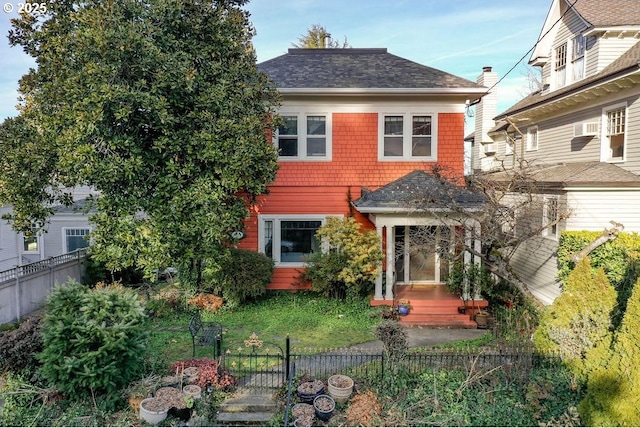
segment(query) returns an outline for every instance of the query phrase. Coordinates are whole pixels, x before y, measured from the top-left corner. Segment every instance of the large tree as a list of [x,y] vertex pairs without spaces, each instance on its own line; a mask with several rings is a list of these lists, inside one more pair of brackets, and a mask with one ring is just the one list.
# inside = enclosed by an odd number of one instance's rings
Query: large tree
[[135,265],[150,273],[154,268],[178,261],[183,266],[199,267],[203,259],[212,258],[227,245],[230,232],[240,229],[247,214],[247,200],[265,192],[277,169],[277,151],[266,139],[275,128],[272,120],[278,100],[277,92],[266,76],[257,70],[255,53],[251,41],[254,31],[243,8],[246,0],[183,1],[163,0],[57,0],[48,2],[45,15],[25,14],[14,20],[8,37],[12,46],[20,45],[38,64],[20,80],[20,116],[3,123],[3,163],[10,164],[12,159],[22,159],[20,169],[16,165],[0,168],[0,201],[14,206],[10,219],[18,230],[27,231],[34,225],[43,225],[54,204],[71,202],[65,189],[87,184],[99,192],[95,205],[93,244],[94,256],[112,270]]
[[314,49],[331,48],[351,48],[350,44],[347,42],[347,38],[345,36],[342,44],[340,41],[332,39],[331,35],[325,27],[319,24],[315,24],[310,28],[308,29],[306,34],[298,38],[298,43],[292,43],[292,46],[296,48]]

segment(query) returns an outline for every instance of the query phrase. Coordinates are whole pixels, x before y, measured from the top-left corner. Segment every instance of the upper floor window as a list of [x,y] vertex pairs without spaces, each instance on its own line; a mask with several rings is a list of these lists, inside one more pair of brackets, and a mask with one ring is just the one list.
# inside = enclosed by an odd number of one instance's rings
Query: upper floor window
[[279,150],[279,155],[281,160],[291,159],[292,160],[326,160],[331,158],[331,137],[329,116],[320,114],[299,114],[294,115],[290,114],[282,114],[283,123],[278,129],[276,143]]
[[538,128],[536,127],[530,127],[532,128],[528,128],[527,143],[527,151],[534,151],[538,149]]
[[555,48],[555,65],[554,69],[555,73],[555,79],[556,87],[560,87],[566,85],[566,77],[567,55],[567,44],[566,42],[559,46]]
[[604,118],[606,126],[604,132],[603,147],[606,160],[613,161],[619,161],[624,160],[625,152],[625,139],[626,117],[626,106],[619,106],[605,111]]
[[579,35],[573,39],[572,44],[572,61],[573,81],[581,80],[584,76],[584,68],[585,46],[586,46],[585,39],[584,35]]
[[31,232],[23,234],[23,253],[39,253],[41,246],[39,228],[34,224],[31,229]]
[[380,127],[379,160],[435,160],[436,156],[435,141],[435,131],[434,116],[425,114],[394,114],[392,115],[380,115]]
[[89,228],[70,228],[68,229],[64,229],[65,247],[65,252],[71,252],[83,248],[88,247],[89,245],[88,237],[90,230]]

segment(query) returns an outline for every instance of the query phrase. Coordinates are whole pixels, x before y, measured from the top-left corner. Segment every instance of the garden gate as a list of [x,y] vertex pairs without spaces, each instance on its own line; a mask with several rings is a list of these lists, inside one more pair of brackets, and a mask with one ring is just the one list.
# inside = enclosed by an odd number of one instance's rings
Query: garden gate
[[220,367],[237,378],[238,387],[257,390],[278,388],[286,382],[288,369],[288,365],[282,348],[277,344],[261,340],[257,334],[253,333],[245,342],[233,342],[226,344],[220,357]]

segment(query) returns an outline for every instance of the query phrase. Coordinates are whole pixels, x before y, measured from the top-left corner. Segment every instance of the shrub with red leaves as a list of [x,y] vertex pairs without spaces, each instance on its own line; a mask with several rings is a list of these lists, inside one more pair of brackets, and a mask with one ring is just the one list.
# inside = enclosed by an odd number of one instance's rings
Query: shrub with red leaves
[[205,390],[209,386],[213,387],[214,389],[226,391],[230,389],[237,384],[236,379],[230,374],[225,371],[219,369],[218,362],[217,360],[209,358],[196,358],[192,359],[182,360],[175,363],[171,366],[171,370],[175,373],[183,370],[188,367],[196,367],[198,370],[196,384]]

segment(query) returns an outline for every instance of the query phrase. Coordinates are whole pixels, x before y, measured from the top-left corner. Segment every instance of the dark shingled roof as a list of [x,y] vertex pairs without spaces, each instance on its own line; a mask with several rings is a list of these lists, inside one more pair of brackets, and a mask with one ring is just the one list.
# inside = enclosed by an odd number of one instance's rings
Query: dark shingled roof
[[258,64],[258,69],[268,75],[276,84],[278,88],[320,88],[343,89],[356,88],[371,89],[417,88],[449,89],[462,88],[483,89],[481,85],[453,75],[388,53],[386,49],[347,49],[289,49],[288,53]]
[[499,119],[519,111],[528,109],[552,99],[559,98],[595,85],[602,81],[613,77],[618,74],[630,73],[635,71],[640,73],[640,42],[638,42],[626,52],[598,73],[567,86],[547,93],[535,92],[525,98],[497,116],[496,119]]
[[415,170],[410,173],[373,191],[364,190],[361,198],[352,203],[360,212],[367,212],[372,209],[387,209],[391,211],[413,209],[452,209],[456,207],[471,208],[478,207],[485,201],[482,195],[473,193],[462,187],[457,186],[424,171]]
[[62,205],[57,205],[53,208],[55,213],[60,214],[81,214],[85,213],[85,209],[88,208],[90,212],[95,212],[95,206],[89,206],[88,198],[78,200],[74,201],[72,205],[68,206]]
[[[620,187],[640,187],[640,176],[626,170],[616,165],[610,163],[593,161],[594,162],[583,162],[552,164],[540,165],[531,169],[531,177],[543,187],[547,188],[552,187],[557,188],[570,187],[607,187],[611,186]],[[497,181],[509,180],[509,172],[499,172],[491,175],[491,179]]]
[[580,0],[574,3],[574,8],[584,20],[595,27],[607,27],[631,25],[640,25],[640,1],[636,0]]

